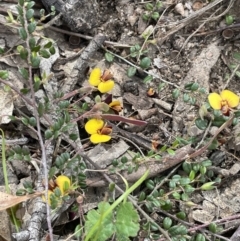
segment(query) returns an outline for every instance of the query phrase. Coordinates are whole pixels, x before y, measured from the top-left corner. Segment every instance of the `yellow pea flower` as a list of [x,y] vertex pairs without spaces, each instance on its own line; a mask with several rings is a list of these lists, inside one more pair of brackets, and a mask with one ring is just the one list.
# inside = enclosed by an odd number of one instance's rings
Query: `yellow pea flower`
[[105,70],[102,75],[101,70],[100,68],[94,68],[91,73],[89,79],[90,86],[91,85],[97,87],[100,92],[102,93],[106,93],[112,90],[114,86],[114,81],[112,80],[113,76],[110,72],[109,70]]
[[59,188],[62,194],[62,195],[66,194],[66,193],[69,189],[70,185],[71,187],[71,182],[69,178],[67,176],[61,175],[57,177],[55,181],[55,182]]
[[214,109],[217,110],[221,110],[223,114],[226,114],[232,108],[234,108],[238,106],[239,104],[239,96],[234,93],[231,91],[227,90],[223,90],[220,94],[214,93],[209,94],[208,98],[210,106]]
[[122,107],[120,101],[116,100],[112,101],[112,102],[108,104],[110,108],[114,110],[114,111],[118,113],[119,112],[121,112],[123,108]]
[[[48,190],[48,203],[50,207],[51,205],[51,201],[50,196],[54,193],[50,190]],[[45,195],[42,195],[42,199],[45,203],[46,201]]]
[[87,133],[91,135],[90,137],[90,141],[95,144],[96,144],[109,141],[111,138],[110,133],[111,135],[112,130],[111,128],[106,126],[103,120],[97,119],[90,119],[85,125],[85,129]]

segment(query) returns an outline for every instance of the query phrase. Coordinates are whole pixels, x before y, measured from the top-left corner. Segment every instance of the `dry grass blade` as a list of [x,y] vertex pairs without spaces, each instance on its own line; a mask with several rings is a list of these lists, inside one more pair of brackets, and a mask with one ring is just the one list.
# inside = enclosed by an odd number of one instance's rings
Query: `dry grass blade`
[[2,211],[12,207],[18,204],[28,200],[36,197],[42,195],[42,193],[35,193],[30,195],[20,196],[16,196],[12,195],[2,192],[0,192],[0,211]]

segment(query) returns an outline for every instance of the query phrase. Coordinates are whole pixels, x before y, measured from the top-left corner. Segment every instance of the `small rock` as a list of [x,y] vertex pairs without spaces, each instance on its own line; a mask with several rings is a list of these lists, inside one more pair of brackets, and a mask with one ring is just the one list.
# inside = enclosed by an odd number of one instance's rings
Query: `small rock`
[[185,12],[184,7],[182,3],[178,3],[177,5],[176,3],[175,9],[174,7],[175,12],[179,13],[180,15],[185,16]]

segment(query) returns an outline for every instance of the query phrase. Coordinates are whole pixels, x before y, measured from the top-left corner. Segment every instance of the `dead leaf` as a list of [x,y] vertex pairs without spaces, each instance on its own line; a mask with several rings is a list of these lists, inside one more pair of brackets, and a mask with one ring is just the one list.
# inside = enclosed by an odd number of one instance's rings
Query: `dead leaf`
[[140,126],[145,125],[148,123],[145,121],[134,119],[132,119],[121,116],[109,114],[101,114],[101,116],[104,120],[105,119],[113,121],[121,121],[127,123],[129,123]]
[[35,193],[30,195],[20,196],[16,196],[2,192],[0,192],[0,211],[2,211],[14,206],[18,204],[28,200],[36,197],[42,195],[42,193]]

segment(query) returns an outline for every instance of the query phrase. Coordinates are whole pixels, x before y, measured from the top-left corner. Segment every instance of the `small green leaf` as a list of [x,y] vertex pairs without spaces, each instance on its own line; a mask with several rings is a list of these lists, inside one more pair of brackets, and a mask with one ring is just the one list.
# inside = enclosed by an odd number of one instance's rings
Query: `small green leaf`
[[28,80],[29,79],[29,75],[28,70],[24,68],[20,68],[19,71],[22,76],[25,80]]
[[36,121],[35,117],[30,117],[29,120],[29,124],[34,127],[35,125],[36,127]]
[[28,9],[32,8],[35,4],[35,2],[34,1],[30,1],[29,3],[28,1],[26,8],[27,6],[27,10]]
[[233,23],[234,19],[232,15],[226,15],[225,20],[227,25],[231,25]]
[[28,118],[22,117],[21,120],[23,124],[27,126],[29,123]]
[[188,232],[186,227],[182,225],[174,225],[176,226],[172,226],[168,231],[170,235],[171,234],[173,236],[182,235],[186,235],[187,233]]
[[158,12],[153,12],[153,15],[152,13],[151,18],[155,20],[155,21],[159,21],[158,20],[160,16]]
[[174,89],[172,93],[172,97],[175,99],[177,99],[179,97],[180,93],[179,89]]
[[52,41],[49,41],[48,43],[44,45],[44,48],[48,48],[52,47]]
[[24,49],[21,49],[20,53],[20,57],[25,60],[27,60],[28,54],[28,53],[27,49],[23,48]]
[[35,82],[34,83],[34,90],[35,92],[38,91],[41,85],[41,82],[39,81]]
[[180,200],[181,196],[179,193],[175,192],[173,192],[172,195],[176,200]]
[[31,63],[33,67],[38,68],[40,63],[40,58],[38,56],[34,57],[36,56],[31,56]]
[[[217,149],[219,144],[217,140],[215,139],[214,139],[208,148],[208,150],[213,150]],[[208,141],[210,140],[205,140]]]
[[151,3],[146,3],[145,8],[146,10],[151,11],[153,10],[153,4]]
[[198,110],[200,118],[203,120],[206,115],[207,117],[208,112],[207,108],[205,104],[204,104],[199,108],[199,112]]
[[29,23],[28,27],[28,31],[30,34],[34,32],[36,28],[36,23],[34,22],[30,22],[32,23]]
[[149,190],[153,190],[155,186],[155,184],[153,180],[150,179],[146,181],[146,186]]
[[189,178],[191,181],[194,180],[195,176],[196,176],[196,172],[193,170],[192,169],[189,175]]
[[207,190],[211,190],[215,188],[215,186],[212,186],[216,183],[214,182],[208,182],[204,184],[199,188],[202,190],[206,191]]
[[20,53],[24,47],[22,45],[18,45],[17,48],[17,52]]
[[192,167],[191,163],[186,162],[185,161],[182,165],[183,170],[188,174],[191,172],[192,168]]
[[40,13],[39,11],[41,17],[44,17],[45,13],[45,9],[40,9]]
[[145,200],[146,196],[145,192],[142,191],[139,196],[138,201],[141,202]]
[[176,215],[179,219],[184,220],[186,219],[186,213],[182,211],[180,213],[179,211]]
[[191,90],[192,86],[194,83],[188,83],[184,85],[184,88],[187,90]]
[[64,115],[64,119],[65,123],[69,123],[71,119],[70,114],[67,112],[65,112]]
[[73,133],[69,135],[70,139],[75,141],[76,140],[78,139],[78,135]]
[[202,175],[206,174],[207,170],[208,169],[204,166],[201,166],[200,168],[200,172]]
[[140,64],[141,68],[145,69],[149,68],[150,64],[151,66],[151,62],[150,58],[146,57],[145,56],[142,60],[141,58]]
[[189,178],[187,177],[182,177],[179,181],[180,185],[184,185],[182,186],[189,184],[191,182]]
[[55,10],[55,6],[52,5],[51,8],[51,12],[54,12]]
[[208,121],[205,119],[197,118],[195,121],[196,126],[201,130],[205,130],[208,126]]
[[133,66],[129,67],[127,71],[127,75],[128,77],[132,77],[136,74],[136,70],[138,70],[134,67]]
[[45,133],[45,137],[46,139],[50,139],[53,135],[53,132],[50,130],[46,130]]
[[190,98],[190,96],[186,93],[184,93],[183,97],[183,101],[186,102],[188,102]]
[[239,61],[240,61],[240,53],[238,52],[234,52],[233,54],[233,58],[234,58]]
[[163,227],[166,231],[167,230],[171,227],[173,222],[171,221],[173,220],[168,217],[165,217],[163,221]]
[[0,54],[3,54],[4,53],[4,49],[0,47]]
[[148,21],[150,17],[149,14],[144,14],[143,13],[142,18],[144,21]]
[[105,55],[105,59],[108,60],[106,61],[110,63],[113,62],[114,58],[114,55],[110,54],[112,53],[106,52]]
[[43,103],[40,102],[38,105],[38,112],[40,117],[43,116],[45,110],[44,107]]
[[217,227],[216,223],[212,223],[208,226],[209,230],[213,233],[216,233],[217,229]]
[[36,41],[34,37],[33,37],[29,39],[29,45],[31,49],[32,50],[36,45]]
[[39,52],[40,55],[45,58],[49,58],[51,56],[49,52],[47,50],[43,49],[42,48]]
[[158,1],[156,4],[156,8],[159,9],[161,9],[163,5],[161,1]]
[[23,8],[19,5],[16,6],[16,7],[19,15],[22,16],[23,14]]
[[197,83],[193,83],[191,87],[191,91],[194,91],[198,90],[199,86],[199,84]]
[[26,195],[26,190],[24,189],[18,189],[16,193],[17,196],[22,196]]
[[98,95],[97,95],[94,100],[96,104],[97,103],[101,103],[102,101],[100,96]]
[[0,70],[0,78],[3,79],[7,79],[9,76],[9,74],[7,70]]
[[212,166],[212,161],[208,159],[207,159],[201,162],[202,167],[203,166],[208,167]]
[[181,200],[184,201],[188,201],[189,199],[189,198],[188,194],[184,193],[182,194],[181,195]]
[[75,227],[74,231],[74,235],[77,240],[80,240],[81,236],[82,238],[83,231],[83,227],[79,224]]
[[[11,87],[7,85],[4,85],[3,88],[5,92],[10,92],[11,91]],[[8,117],[12,120],[10,116]]]
[[195,241],[205,241],[206,240],[204,235],[200,233],[199,232],[196,236]]
[[23,7],[25,1],[23,0],[18,0],[18,4],[22,7]]
[[167,151],[169,155],[175,155],[175,151],[169,148],[168,147]]
[[23,88],[19,91],[23,94],[28,94],[30,90],[27,88]]
[[49,51],[53,56],[56,52],[56,51],[54,47],[55,46],[51,46],[49,49]]
[[32,9],[28,9],[26,13],[26,17],[28,20],[32,18],[34,14],[34,10]]
[[41,47],[42,46],[39,45],[35,46],[32,50],[32,52],[36,52],[35,53],[39,52],[39,51]]
[[25,40],[27,39],[27,34],[26,30],[22,27],[20,27],[19,30],[19,34],[22,39]]
[[144,83],[146,84],[152,81],[153,79],[154,78],[150,75],[147,75],[143,80]]
[[195,191],[195,188],[190,185],[186,185],[184,188],[186,194],[187,193],[189,194]]
[[200,169],[200,164],[198,163],[194,163],[193,166],[193,170],[197,173]]

